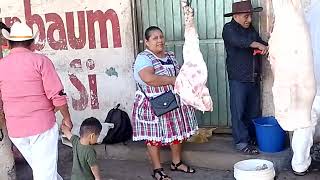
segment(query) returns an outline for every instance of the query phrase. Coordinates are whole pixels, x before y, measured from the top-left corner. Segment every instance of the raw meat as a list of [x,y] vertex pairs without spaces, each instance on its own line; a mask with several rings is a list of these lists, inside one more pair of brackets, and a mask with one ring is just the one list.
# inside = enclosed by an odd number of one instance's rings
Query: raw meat
[[[319,122],[320,120],[320,23],[316,23],[320,21],[320,0],[311,0],[308,5],[307,8],[306,13],[306,17],[309,27],[311,37],[313,52],[314,62],[314,66],[316,81],[317,92],[314,100],[312,109],[311,114],[311,120],[314,122]],[[316,127],[316,132],[315,139],[320,142],[320,125],[319,123],[317,129]]]
[[187,0],[181,0],[185,21],[185,42],[183,48],[183,53],[184,63],[176,79],[175,86],[175,91],[180,97],[181,101],[183,104],[192,106],[197,109],[201,111],[213,111],[213,103],[207,87],[206,88],[207,76],[207,67],[202,55],[200,51],[198,34],[195,27],[194,22],[193,13],[193,9],[188,5]]
[[302,5],[300,0],[272,0],[275,18],[274,27],[269,42],[269,58],[274,77],[274,81],[272,90],[275,109],[275,115],[279,123],[284,130],[292,131],[296,129],[315,125],[311,120],[311,109],[314,98],[315,97],[316,89],[312,50],[309,31],[304,16]]

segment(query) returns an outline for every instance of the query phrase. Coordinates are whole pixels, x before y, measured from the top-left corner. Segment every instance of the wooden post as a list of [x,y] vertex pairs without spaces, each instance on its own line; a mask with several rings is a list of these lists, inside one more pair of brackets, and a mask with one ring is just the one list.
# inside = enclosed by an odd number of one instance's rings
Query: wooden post
[[[5,125],[5,118],[2,107],[2,103],[1,102],[0,113],[0,130],[1,128],[3,132],[3,136],[4,136],[2,141],[0,141],[0,180],[15,180],[16,178],[15,170],[14,165],[14,160],[12,151],[11,147],[12,145],[7,133],[7,129]],[[2,33],[0,33],[0,60],[3,56],[2,51],[2,47],[1,45],[3,41]],[[1,139],[1,135],[0,133],[0,137]]]
[[[274,115],[274,108],[272,91],[273,79],[273,75],[271,69],[270,62],[266,59],[265,58],[262,62],[262,80],[263,78],[262,85],[262,111],[264,116]],[[261,36],[264,40],[268,41],[273,27],[274,18],[273,13],[273,9],[272,4],[270,0],[260,0],[260,4],[264,9],[260,14],[260,32]]]

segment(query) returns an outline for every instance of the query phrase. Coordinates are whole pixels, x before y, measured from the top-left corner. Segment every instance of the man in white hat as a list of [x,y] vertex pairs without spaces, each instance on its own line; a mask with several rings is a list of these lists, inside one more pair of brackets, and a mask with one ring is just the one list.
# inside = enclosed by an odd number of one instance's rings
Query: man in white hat
[[9,55],[0,60],[0,87],[8,132],[9,137],[22,154],[33,170],[33,176],[34,180],[53,180],[62,179],[57,172],[58,146],[58,127],[55,116],[55,109],[60,111],[63,117],[63,123],[71,129],[72,125],[65,95],[62,84],[52,62],[46,56],[32,52],[31,48],[37,33],[33,33],[31,28],[24,23],[17,22],[12,25],[10,33],[6,30],[2,28],[2,33],[5,39],[9,40],[9,45],[11,50]]

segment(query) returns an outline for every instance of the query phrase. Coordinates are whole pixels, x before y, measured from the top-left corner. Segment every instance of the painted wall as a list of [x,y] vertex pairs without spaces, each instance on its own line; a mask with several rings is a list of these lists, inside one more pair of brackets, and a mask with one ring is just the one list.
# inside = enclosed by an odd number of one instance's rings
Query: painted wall
[[[128,112],[130,112],[133,100],[135,88],[131,69],[134,58],[134,43],[132,19],[131,0],[20,0],[0,1],[1,12],[0,17],[4,23],[10,26],[16,21],[22,21],[26,23],[35,30],[39,30],[39,37],[37,40],[36,51],[46,55],[52,60],[64,85],[68,97],[68,101],[73,121],[75,126],[74,131],[78,131],[78,127],[84,118],[92,116],[104,121],[108,111],[118,103]],[[59,120],[61,119],[60,115],[57,115]]]

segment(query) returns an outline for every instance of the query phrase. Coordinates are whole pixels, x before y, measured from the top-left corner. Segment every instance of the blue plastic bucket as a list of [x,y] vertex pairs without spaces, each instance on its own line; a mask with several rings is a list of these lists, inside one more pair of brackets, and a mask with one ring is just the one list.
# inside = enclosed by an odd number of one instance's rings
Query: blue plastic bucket
[[279,152],[283,150],[284,150],[285,146],[286,139],[286,135],[285,131],[281,128],[276,119],[272,116],[268,117],[263,117],[255,119],[253,121],[255,125],[256,131],[257,141],[259,149],[264,152],[271,152],[271,153],[275,152]]

